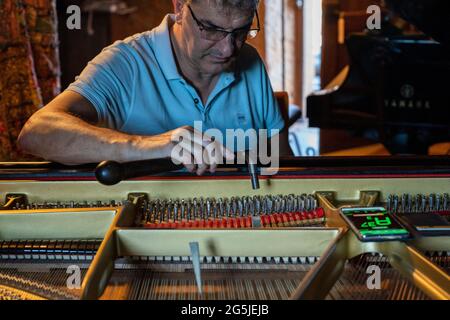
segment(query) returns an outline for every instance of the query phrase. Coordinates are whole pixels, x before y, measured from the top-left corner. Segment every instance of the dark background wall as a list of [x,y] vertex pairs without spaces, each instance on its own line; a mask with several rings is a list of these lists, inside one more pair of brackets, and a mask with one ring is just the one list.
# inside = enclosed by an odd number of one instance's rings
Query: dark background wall
[[113,41],[125,38],[130,35],[148,30],[150,30],[159,25],[166,14],[173,12],[172,0],[128,0],[127,2],[130,7],[137,7],[138,9],[134,13],[127,15],[111,15],[110,23],[111,29],[111,38]]
[[68,86],[83,69],[89,61],[95,57],[103,48],[111,44],[116,40],[123,39],[133,34],[149,30],[159,25],[163,18],[166,14],[172,12],[172,2],[169,0],[127,0],[128,7],[135,7],[138,9],[131,14],[121,15],[104,12],[94,12],[92,22],[92,27],[94,31],[93,35],[88,34],[88,13],[82,10],[81,26],[81,30],[69,30],[66,26],[66,21],[69,16],[66,12],[68,6],[75,4],[82,7],[85,2],[81,0],[57,0],[58,22],[58,28],[60,47],[59,46],[61,65],[61,86],[63,91]]

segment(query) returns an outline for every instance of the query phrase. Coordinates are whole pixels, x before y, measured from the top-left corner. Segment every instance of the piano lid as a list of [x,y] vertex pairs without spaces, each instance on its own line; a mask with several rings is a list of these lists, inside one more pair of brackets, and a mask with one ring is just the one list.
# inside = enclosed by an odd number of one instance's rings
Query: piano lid
[[415,26],[423,32],[432,37],[437,41],[450,46],[450,34],[448,31],[450,28],[450,1],[446,0],[386,0],[389,9],[397,14]]
[[388,28],[378,33],[364,33],[351,35],[346,42],[350,60],[349,66],[324,90],[311,94],[307,100],[307,115],[311,127],[349,130],[363,136],[384,144],[391,153],[426,154],[429,146],[436,143],[450,141],[450,94],[448,77],[450,73],[450,0],[386,0],[388,7],[393,11],[442,44],[423,36],[411,35],[401,35],[390,33]]

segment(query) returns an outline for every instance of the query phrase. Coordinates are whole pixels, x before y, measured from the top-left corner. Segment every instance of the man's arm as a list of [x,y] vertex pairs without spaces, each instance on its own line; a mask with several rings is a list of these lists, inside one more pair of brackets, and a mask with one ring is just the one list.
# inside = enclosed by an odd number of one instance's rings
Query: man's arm
[[[46,106],[34,114],[28,121],[22,130],[18,140],[19,145],[24,151],[48,160],[71,165],[75,164],[94,163],[106,160],[112,160],[120,162],[124,162],[158,158],[169,158],[175,145],[173,137],[177,135],[177,131],[189,129],[185,127],[154,136],[140,136],[130,135],[113,130],[96,126],[98,119],[97,112],[91,103],[81,95],[72,91],[65,91]],[[202,174],[208,169],[215,171],[215,165],[208,166],[203,163],[197,167],[192,163],[199,163],[200,159],[196,159],[193,150],[189,150],[177,159],[185,165],[188,170],[192,171],[196,169],[198,174]],[[194,149],[204,147],[204,141],[195,141],[193,136]],[[232,156],[225,150],[225,156]],[[212,159],[206,163],[215,163]],[[187,140],[185,145],[192,145]]]
[[70,91],[65,91],[46,106],[34,114],[28,121],[22,130],[18,140],[19,145],[24,151],[46,159],[66,164],[73,164],[92,163],[107,159],[119,161],[130,161],[150,157],[159,150],[155,147],[151,150],[145,150],[140,147],[142,138],[128,135],[108,129],[97,127],[97,112],[90,102],[80,94]]

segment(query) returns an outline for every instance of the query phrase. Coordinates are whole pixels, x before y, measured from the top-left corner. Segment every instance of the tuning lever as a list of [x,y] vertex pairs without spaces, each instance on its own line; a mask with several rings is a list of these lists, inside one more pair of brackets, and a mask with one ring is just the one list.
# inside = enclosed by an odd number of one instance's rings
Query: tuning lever
[[[174,171],[182,169],[183,165],[176,165],[169,159],[157,159],[153,160],[148,160],[124,163],[121,163],[113,161],[103,161],[96,167],[95,172],[96,179],[102,184],[110,186],[115,185],[126,179],[148,176],[156,174]],[[254,190],[259,189],[258,165],[250,162],[247,165],[249,173],[251,177],[252,186]]]
[[157,159],[155,160],[150,160],[122,163],[123,164],[113,161],[103,161],[96,167],[95,173],[97,180],[102,184],[110,186],[117,184],[122,181],[128,179],[152,175],[167,172],[179,170],[184,167],[181,165],[176,165],[169,159]]
[[259,181],[258,172],[258,168],[256,164],[250,163],[248,164],[248,168],[251,179],[252,186],[253,190],[257,190],[260,188]]

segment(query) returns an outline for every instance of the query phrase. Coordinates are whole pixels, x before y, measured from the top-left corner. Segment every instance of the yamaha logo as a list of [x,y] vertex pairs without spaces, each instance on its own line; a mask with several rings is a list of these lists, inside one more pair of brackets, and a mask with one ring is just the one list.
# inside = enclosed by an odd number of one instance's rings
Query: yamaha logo
[[406,99],[410,99],[414,97],[415,91],[414,87],[412,85],[406,84],[401,87],[401,91],[400,92],[402,97]]
[[405,84],[401,86],[400,91],[401,99],[390,97],[384,100],[386,109],[387,108],[402,109],[429,110],[432,108],[432,104],[430,100],[424,99],[420,99],[420,97],[416,97],[415,87],[409,84]]

